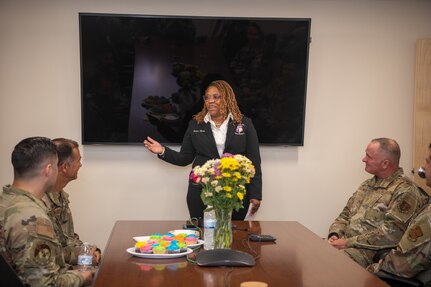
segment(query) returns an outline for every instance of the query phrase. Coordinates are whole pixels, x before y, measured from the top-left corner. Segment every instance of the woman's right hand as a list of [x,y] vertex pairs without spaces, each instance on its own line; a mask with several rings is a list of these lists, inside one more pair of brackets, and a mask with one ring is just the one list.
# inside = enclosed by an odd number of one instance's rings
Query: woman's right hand
[[164,148],[161,144],[150,137],[148,136],[146,140],[143,142],[146,148],[151,152],[155,154],[163,154],[164,152]]

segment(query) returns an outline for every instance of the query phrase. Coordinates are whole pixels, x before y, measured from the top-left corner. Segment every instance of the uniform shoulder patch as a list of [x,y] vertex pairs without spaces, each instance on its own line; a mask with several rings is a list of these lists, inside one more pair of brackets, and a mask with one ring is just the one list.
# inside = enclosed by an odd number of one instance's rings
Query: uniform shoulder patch
[[416,197],[406,192],[396,199],[392,212],[391,212],[393,216],[399,220],[404,223],[407,223],[417,211],[418,203],[418,201]]
[[404,234],[400,241],[398,245],[403,252],[407,252],[424,244],[428,244],[431,239],[431,226],[429,225],[427,216],[420,217],[419,220],[410,225]]
[[400,212],[405,213],[409,213],[412,207],[406,200],[404,200],[400,203],[399,203],[398,207],[400,211]]
[[54,247],[50,241],[37,239],[33,243],[30,249],[30,251],[29,255],[36,265],[42,266],[46,266],[50,264],[55,261]]

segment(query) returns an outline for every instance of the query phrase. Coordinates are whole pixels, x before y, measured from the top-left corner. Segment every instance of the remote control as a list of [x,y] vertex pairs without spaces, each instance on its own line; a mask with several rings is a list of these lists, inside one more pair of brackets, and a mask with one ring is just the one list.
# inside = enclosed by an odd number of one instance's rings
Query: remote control
[[273,242],[277,239],[276,238],[270,235],[258,234],[251,234],[249,235],[249,239],[250,241],[259,242]]

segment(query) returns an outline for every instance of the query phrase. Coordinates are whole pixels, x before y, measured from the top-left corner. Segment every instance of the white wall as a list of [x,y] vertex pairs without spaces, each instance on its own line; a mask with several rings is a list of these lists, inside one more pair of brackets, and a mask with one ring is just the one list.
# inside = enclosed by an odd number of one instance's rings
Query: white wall
[[[0,7],[0,181],[4,185],[12,181],[13,174],[10,162],[10,155],[14,145],[24,137],[39,135],[51,137],[67,137],[81,141],[78,12],[100,12],[171,15],[212,15],[268,17],[312,17],[312,41],[310,55],[306,117],[305,145],[301,147],[261,147],[264,199],[257,220],[296,220],[321,236],[325,236],[329,225],[362,180],[368,177],[361,162],[365,147],[371,138],[385,136],[397,139],[402,147],[402,165],[408,173],[412,167],[413,107],[415,39],[431,37],[431,1],[371,0],[358,1],[336,0],[295,1],[283,0],[181,0],[135,0],[117,1],[113,0],[37,1],[1,0]],[[175,167],[158,160],[141,146],[82,146],[83,164],[78,180],[70,183],[66,189],[71,195],[76,228],[82,238],[104,247],[115,221],[121,219],[186,219],[188,214],[185,202],[188,168]]]

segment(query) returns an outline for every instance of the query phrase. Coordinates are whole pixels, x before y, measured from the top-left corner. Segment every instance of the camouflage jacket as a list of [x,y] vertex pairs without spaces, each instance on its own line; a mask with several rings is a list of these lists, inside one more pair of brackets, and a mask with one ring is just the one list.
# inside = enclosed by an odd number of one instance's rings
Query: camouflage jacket
[[68,264],[75,265],[77,264],[77,258],[80,252],[83,242],[79,238],[79,237],[74,231],[73,217],[69,205],[69,196],[63,189],[59,192],[47,192],[42,199],[49,209],[48,215],[49,215],[54,225],[54,229],[62,246],[65,260]]
[[415,277],[423,271],[427,272],[431,266],[431,260],[430,256],[431,252],[431,206],[429,203],[412,221],[400,241],[396,249],[393,250],[389,253],[378,263],[369,266],[367,269],[372,272],[376,272],[382,270],[400,276],[410,278]]
[[415,214],[428,202],[428,195],[403,174],[403,170],[401,168],[389,177],[385,179],[371,178],[363,182],[355,193],[351,197],[341,213],[330,227],[329,234],[337,234],[339,238],[345,238],[347,241],[347,247],[371,249],[372,250],[395,247],[401,238],[414,214]]
[[4,186],[3,192],[0,196],[0,252],[15,270],[17,274],[24,283],[34,287],[45,286],[82,286],[84,279],[78,272],[68,271],[63,255],[61,247],[54,231],[52,222],[47,214],[47,209],[44,203],[35,197],[30,193],[11,186]]

